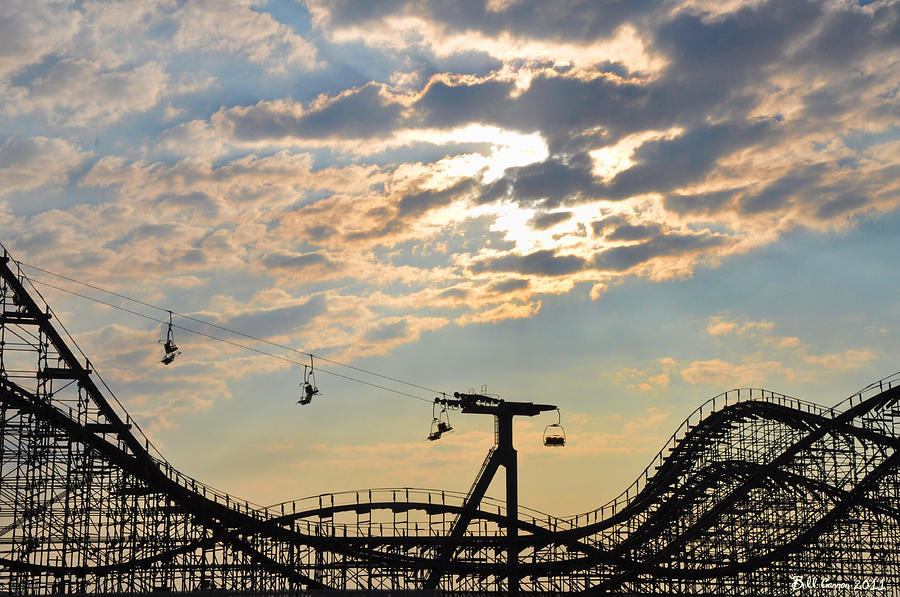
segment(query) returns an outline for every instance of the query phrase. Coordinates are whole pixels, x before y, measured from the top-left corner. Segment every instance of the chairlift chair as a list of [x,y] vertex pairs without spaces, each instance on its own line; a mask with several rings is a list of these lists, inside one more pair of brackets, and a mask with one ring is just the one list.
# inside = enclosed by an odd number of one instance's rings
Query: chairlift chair
[[316,385],[313,360],[312,354],[310,356],[310,364],[308,368],[305,364],[304,367],[304,378],[301,384],[302,392],[300,400],[296,403],[303,405],[309,404],[312,401],[313,397],[319,394],[319,390]]
[[444,433],[452,432],[453,428],[450,424],[449,419],[449,414],[447,411],[446,406],[443,407],[439,414],[435,414],[435,408],[437,404],[436,401],[433,406],[433,417],[431,430],[427,438],[427,440],[434,441],[441,438]]
[[165,365],[170,365],[181,352],[174,344],[175,343],[167,342],[164,346],[165,352],[164,356],[160,362]]
[[547,447],[561,447],[565,446],[566,440],[565,430],[561,424],[561,415],[559,409],[557,411],[558,419],[556,423],[548,425],[545,428],[543,438],[543,444]]
[[438,429],[441,433],[447,433],[453,431],[453,427],[450,425],[449,418],[449,414],[445,406],[439,414]]
[[305,381],[301,383],[302,390],[301,399],[296,403],[303,405],[311,403],[312,399],[318,392],[314,386],[308,382]]
[[428,441],[434,441],[438,439],[442,436],[442,432],[439,429],[439,421],[437,418],[433,418],[432,424],[431,426],[431,430],[427,437]]
[[174,341],[174,335],[172,319],[173,312],[169,311],[169,320],[166,340],[163,347],[165,352],[164,356],[160,362],[165,365],[170,365],[181,352]]

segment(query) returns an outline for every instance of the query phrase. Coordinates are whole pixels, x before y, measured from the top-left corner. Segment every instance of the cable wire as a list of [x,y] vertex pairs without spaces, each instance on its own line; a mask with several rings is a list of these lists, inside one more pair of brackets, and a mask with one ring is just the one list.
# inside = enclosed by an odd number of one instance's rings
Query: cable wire
[[[277,343],[188,315],[176,312],[108,289],[61,274],[56,273],[21,261],[16,261],[19,265],[78,284],[154,309],[205,325],[225,331],[262,343],[317,359],[334,365],[347,368],[393,382],[402,384],[429,392],[439,394],[446,393],[441,391],[358,367],[333,360],[323,356],[299,350],[292,347]],[[92,300],[95,300],[89,297],[82,297]]]
[[[308,364],[290,358],[209,334],[173,323],[172,327],[178,329],[213,340],[221,342],[246,350],[293,364],[306,367]],[[40,280],[28,278],[30,281],[77,297],[95,302],[164,325],[168,322],[122,306],[118,305]],[[333,376],[425,402],[432,403],[433,401],[416,395],[349,376],[327,369],[317,368],[316,370]],[[325,359],[316,355],[314,358]],[[79,352],[84,354],[79,347]]]

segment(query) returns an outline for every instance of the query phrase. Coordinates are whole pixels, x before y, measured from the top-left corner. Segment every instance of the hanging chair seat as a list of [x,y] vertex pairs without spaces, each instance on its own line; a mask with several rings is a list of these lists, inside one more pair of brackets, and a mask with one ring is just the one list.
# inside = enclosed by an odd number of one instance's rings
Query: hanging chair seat
[[544,446],[549,447],[561,447],[565,446],[566,440],[565,430],[559,423],[549,425],[545,428],[543,440]]

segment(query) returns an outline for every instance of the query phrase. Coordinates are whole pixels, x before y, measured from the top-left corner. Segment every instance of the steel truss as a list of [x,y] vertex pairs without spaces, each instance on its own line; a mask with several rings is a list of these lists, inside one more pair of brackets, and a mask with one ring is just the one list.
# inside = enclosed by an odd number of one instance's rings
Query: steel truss
[[[783,595],[803,584],[804,594],[851,595],[872,583],[892,594],[900,584],[900,500],[898,495],[900,395],[896,377],[882,381],[829,409],[765,390],[736,390],[717,396],[698,408],[683,424],[637,481],[616,499],[589,513],[564,519],[521,507],[512,533],[504,502],[469,494],[423,489],[378,489],[329,494],[263,507],[216,490],[173,468],[150,444],[138,427],[57,329],[50,310],[14,262],[4,259],[0,269],[0,590],[17,594],[94,593],[212,589],[278,591],[316,589],[506,591],[512,574],[524,592],[582,592],[644,594]],[[509,565],[510,536],[518,558]]]

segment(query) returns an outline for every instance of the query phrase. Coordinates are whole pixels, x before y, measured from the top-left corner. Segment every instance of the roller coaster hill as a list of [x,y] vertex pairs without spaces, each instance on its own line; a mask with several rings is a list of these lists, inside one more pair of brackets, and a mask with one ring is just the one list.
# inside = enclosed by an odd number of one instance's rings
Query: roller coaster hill
[[[22,268],[4,252],[0,276],[0,592],[18,595],[214,591],[290,594],[312,591],[407,591],[421,594],[488,593],[659,595],[822,595],[897,594],[900,589],[900,435],[900,375],[885,378],[830,408],[764,390],[734,390],[712,398],[692,413],[632,485],[604,506],[576,516],[560,517],[517,506],[511,418],[553,409],[552,405],[506,402],[477,393],[443,398],[436,408],[494,415],[498,437],[468,493],[408,488],[376,489],[322,495],[263,507],[214,489],[172,467],[156,450],[75,345]],[[506,469],[507,501],[494,500],[484,494],[499,468]]]

